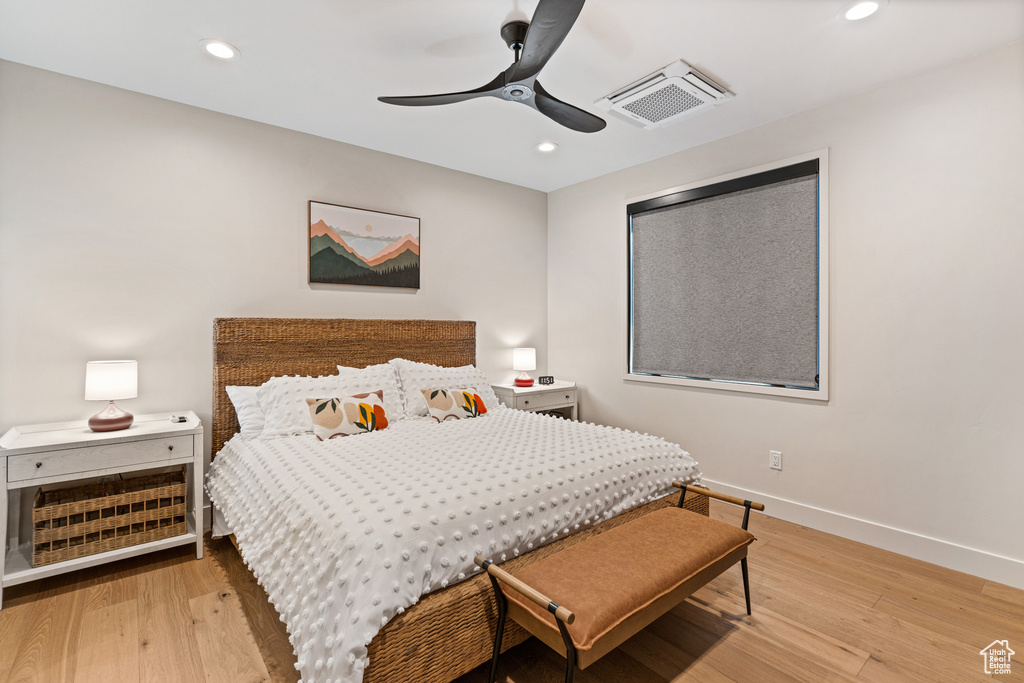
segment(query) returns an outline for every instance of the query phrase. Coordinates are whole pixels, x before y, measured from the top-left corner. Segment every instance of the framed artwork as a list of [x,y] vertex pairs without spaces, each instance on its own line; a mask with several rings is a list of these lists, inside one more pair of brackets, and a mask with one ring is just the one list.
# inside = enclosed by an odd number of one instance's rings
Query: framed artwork
[[420,220],[416,218],[313,201],[309,201],[309,283],[383,286],[419,289]]

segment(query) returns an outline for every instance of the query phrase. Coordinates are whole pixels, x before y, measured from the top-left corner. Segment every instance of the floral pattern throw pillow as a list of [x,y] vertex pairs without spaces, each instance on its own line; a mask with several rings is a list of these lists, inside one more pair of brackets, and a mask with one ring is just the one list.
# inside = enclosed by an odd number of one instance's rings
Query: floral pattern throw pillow
[[472,418],[486,414],[487,408],[480,396],[477,389],[473,387],[455,389],[439,388],[421,390],[429,411],[429,415],[439,423],[449,419],[459,419]]
[[306,398],[313,425],[313,432],[319,440],[323,441],[333,438],[382,430],[388,427],[388,420],[383,401],[383,390],[338,398]]

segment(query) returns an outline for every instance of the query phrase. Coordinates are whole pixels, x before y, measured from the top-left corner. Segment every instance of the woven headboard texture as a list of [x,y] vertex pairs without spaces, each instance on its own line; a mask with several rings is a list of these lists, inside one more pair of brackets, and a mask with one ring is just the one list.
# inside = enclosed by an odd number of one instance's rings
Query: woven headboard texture
[[357,367],[386,362],[395,357],[443,366],[458,366],[475,363],[476,323],[471,321],[420,320],[275,318],[219,318],[214,320],[214,366],[212,450],[214,456],[238,430],[237,418],[224,388],[229,385],[258,386],[273,376],[294,375],[336,375],[338,365]]

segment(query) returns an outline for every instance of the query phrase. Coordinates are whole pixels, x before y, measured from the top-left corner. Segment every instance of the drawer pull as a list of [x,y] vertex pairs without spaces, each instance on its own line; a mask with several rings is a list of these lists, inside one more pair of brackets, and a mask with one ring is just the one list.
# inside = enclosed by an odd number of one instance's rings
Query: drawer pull
[[174,447],[173,445],[169,445],[168,448],[169,451],[173,451]]
[[527,401],[529,400],[525,401],[525,405],[529,405],[529,401]]
[[565,397],[566,400],[570,399],[570,397],[571,396],[567,395]]
[[42,467],[42,462],[36,462],[35,466],[37,469]]

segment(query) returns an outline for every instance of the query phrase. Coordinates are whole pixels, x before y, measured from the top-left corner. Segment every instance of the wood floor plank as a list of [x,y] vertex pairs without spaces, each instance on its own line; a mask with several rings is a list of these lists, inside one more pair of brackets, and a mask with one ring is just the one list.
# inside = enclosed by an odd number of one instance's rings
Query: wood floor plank
[[0,610],[0,681],[11,681],[11,669],[15,662],[15,655],[20,649],[34,605],[31,601],[25,602],[19,600],[18,604],[9,605],[5,602],[4,610]]
[[[829,567],[823,567],[814,560],[795,560],[791,553],[778,544],[773,543],[766,546],[759,555],[751,557],[748,562],[750,575],[752,596],[756,595],[757,588],[763,583],[780,586],[789,586],[795,590],[803,588],[824,600],[831,596],[862,606],[871,607],[884,593],[874,586],[868,587],[844,579],[831,572]],[[728,572],[722,575],[722,581],[718,585],[742,588],[741,580]]]
[[170,561],[149,568],[138,575],[139,634],[140,638],[140,680],[146,682],[161,683],[168,680],[183,681],[200,681],[204,679],[202,664],[197,647],[194,627],[188,601],[189,597],[180,571],[176,571],[176,562]]
[[[731,568],[678,607],[576,677],[577,683],[638,680],[647,683],[752,683],[842,681],[912,683],[992,681],[983,671],[979,645],[1008,637],[1014,646],[1024,641],[1024,592],[754,513],[750,527],[759,540],[749,553],[753,616],[746,616],[739,570]],[[193,549],[177,548],[7,589],[0,621],[0,682],[65,681],[254,681],[297,682],[294,654],[281,620],[229,541],[207,539],[204,559],[196,560]],[[533,638],[502,655],[498,680],[507,683],[562,683],[565,659]],[[712,501],[712,515],[737,524],[743,511]],[[484,665],[458,679],[458,683],[485,683],[489,666]],[[1000,677],[1000,681],[1024,681],[1024,666],[1015,659],[1013,675]],[[102,659],[100,650],[117,654]],[[103,669],[120,662],[118,671]]]
[[896,672],[919,670],[922,661],[927,661],[929,669],[943,672],[956,671],[959,678],[953,679],[941,677],[934,680],[980,680],[970,668],[970,658],[961,649],[962,644],[953,639],[934,633],[924,635],[916,629],[892,616],[868,607],[815,593],[809,593],[786,586],[778,587],[770,584],[762,587],[762,605],[787,617],[869,653],[874,658]]
[[[814,630],[763,607],[759,607],[752,616],[741,615],[742,633],[746,636],[758,638],[756,642],[746,638],[737,642],[746,643],[747,650],[763,652],[764,661],[778,660],[775,667],[786,670],[783,660],[797,658],[807,662],[807,669],[812,672],[812,680],[823,675],[817,669],[819,664],[834,673],[852,677],[857,676],[870,656],[868,652],[820,632]],[[713,590],[701,590],[688,601],[690,608],[685,617],[710,629],[716,621],[723,622],[733,619],[732,612],[736,607],[734,601]],[[679,607],[677,614],[685,608]]]
[[195,635],[207,683],[220,683],[224,681],[235,683],[268,683],[270,678],[253,637],[247,626],[240,602],[233,592],[223,589],[190,600],[189,604],[195,627]]
[[[868,669],[877,673],[887,670],[897,676],[916,669],[908,663],[928,657],[935,658],[934,668],[945,671],[956,671],[962,680],[970,680],[978,673],[970,670],[973,660],[970,650],[963,649],[958,641],[948,636],[948,629],[935,633],[917,629],[914,625],[861,605],[845,603],[838,597],[830,604],[824,585],[814,586],[814,575],[818,575],[817,583],[821,584],[830,574],[821,570],[835,568],[813,561],[805,566],[800,558],[794,559],[788,553],[779,556],[792,564],[790,569],[803,567],[797,584],[772,573],[778,567],[765,556],[769,554],[767,547],[762,556],[762,566],[767,576],[766,593],[761,596],[762,605],[871,653],[874,661]],[[724,575],[711,585],[719,587],[727,583],[729,593],[736,598],[741,594],[737,584],[722,580]],[[955,617],[959,612],[952,603],[944,604],[946,618]],[[772,607],[778,598],[789,600],[779,610]],[[832,618],[821,606],[828,606],[837,614]],[[950,590],[960,590],[956,581]],[[905,577],[906,583],[912,583],[912,577]],[[752,583],[757,574],[752,570]],[[802,612],[809,605],[816,606]],[[775,553],[779,546],[773,544]],[[997,618],[990,623],[1000,623]]]
[[986,581],[981,592],[982,594],[997,600],[1017,606],[1024,607],[1024,590],[991,581]]
[[98,681],[115,681],[119,683],[131,683],[139,681],[139,649],[138,608],[135,600],[116,602],[108,606],[88,611],[83,616],[78,648],[78,661],[74,679],[75,683],[94,683]]
[[885,595],[873,608],[878,611],[965,644],[979,650],[997,639],[1008,639],[1012,642],[1024,642],[1024,622],[1013,620],[954,601],[938,601],[934,599],[911,600],[898,596]]
[[[972,633],[971,625],[963,625],[953,620],[938,619],[914,605],[898,602],[886,596],[880,603],[878,609],[887,613],[894,612],[897,619],[906,632],[912,632],[929,641],[940,643],[945,655],[941,662],[949,673],[949,680],[991,680],[991,676],[984,675],[980,650],[990,644],[996,637],[978,637],[978,633]],[[1017,670],[1016,676],[1005,677],[1000,675],[999,680],[1024,681],[1024,671]],[[1010,642],[1024,642],[1018,635],[1009,635]],[[1019,634],[1021,626],[1017,625],[1015,634]],[[991,633],[995,633],[998,626],[993,626]],[[981,645],[974,644],[983,641]]]
[[226,576],[222,568],[215,562],[186,562],[179,565],[186,592],[192,598],[215,593],[223,589],[226,582]]
[[240,601],[247,622],[251,631],[255,636],[262,657],[268,671],[275,682],[286,683],[298,683],[300,676],[294,665],[297,660],[280,616],[271,605],[265,592],[245,566],[233,545],[227,538],[207,541],[208,558],[215,563],[225,578],[226,584],[234,590]]
[[859,676],[860,680],[869,681],[873,683],[934,683],[947,680],[954,681],[959,679],[935,678],[936,672],[934,668],[930,668],[927,672],[909,667],[880,660],[872,656],[866,663]]
[[675,645],[660,638],[648,628],[623,643],[621,649],[661,677],[665,681],[685,681],[689,683],[736,683],[735,681],[700,659],[692,656]]
[[843,671],[826,660],[815,658],[810,652],[795,647],[780,634],[767,633],[764,627],[758,629],[758,620],[762,615],[759,609],[757,617],[748,617],[744,614],[734,612],[736,604],[726,604],[723,610],[703,599],[705,591],[698,591],[694,598],[674,609],[671,613],[687,622],[719,636],[721,640],[715,651],[727,655],[735,651],[740,651],[788,676],[791,680],[806,683],[819,683],[823,681],[841,681],[849,683],[859,671],[866,656],[853,664],[856,670],[852,674]]
[[110,573],[103,574],[100,567],[94,568],[95,572],[93,580],[84,585],[84,612],[88,612],[101,609],[124,602],[130,601],[134,603],[138,596],[137,587],[136,566],[129,562],[118,562],[110,567]]
[[69,591],[65,589],[67,584],[53,579],[49,579],[41,583],[51,585],[42,592],[43,599],[34,602],[26,620],[23,633],[13,652],[13,660],[7,678],[8,683],[73,683],[77,657],[77,650],[83,612],[83,593],[79,591]]
[[[913,573],[910,568],[919,569],[928,564],[917,562],[909,566],[893,553],[886,553],[893,559],[881,567],[862,559],[831,557],[817,552],[814,548],[798,545],[792,539],[778,542],[765,549],[761,557],[774,557],[793,566],[814,569],[818,574],[839,585],[863,587],[887,595],[913,600],[945,602],[951,610],[963,606],[970,606],[999,614],[1014,621],[1024,622],[1024,607],[986,595],[972,587],[965,587],[959,573],[930,565],[922,574]],[[949,572],[949,583],[934,578],[939,571]]]
[[648,629],[662,639],[672,643],[676,643],[679,648],[696,658],[702,659],[729,678],[738,681],[758,680],[759,683],[792,682],[792,677],[769,664],[761,661],[744,650],[729,645],[732,636],[723,636],[708,631],[671,610],[664,616],[651,624]]
[[[620,649],[616,649],[606,655],[582,672],[578,671],[574,680],[580,683],[604,683],[608,681],[629,681],[633,683],[663,683],[663,679],[652,671],[642,663],[629,656],[626,652]],[[558,656],[561,672],[564,677],[565,665],[564,657]]]

